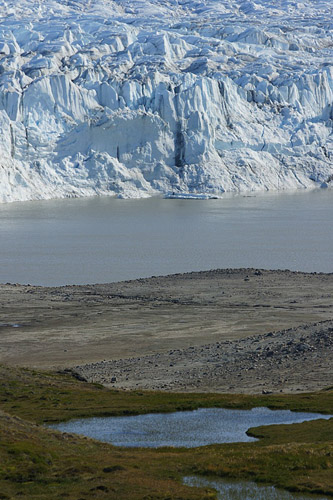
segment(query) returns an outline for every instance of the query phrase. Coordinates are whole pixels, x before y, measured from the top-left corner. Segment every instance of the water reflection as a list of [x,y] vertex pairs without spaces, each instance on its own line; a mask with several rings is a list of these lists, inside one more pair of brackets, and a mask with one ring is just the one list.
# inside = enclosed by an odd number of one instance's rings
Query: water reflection
[[185,447],[194,447],[218,443],[242,442],[255,441],[250,437],[245,433],[249,428],[263,425],[296,423],[321,418],[327,419],[331,416],[310,413],[292,412],[288,410],[277,410],[273,411],[267,408],[254,408],[250,410],[234,410],[218,408],[208,408],[192,411],[157,414],[148,414],[126,417],[112,417],[84,419],[57,424],[51,427],[67,432],[81,434],[102,441],[109,442],[117,446],[136,447],[160,447],[164,446]]
[[327,500],[329,499],[326,497],[314,495],[308,496],[301,494],[297,494],[278,489],[272,486],[267,486],[259,485],[253,482],[235,481],[212,478],[203,478],[195,476],[183,478],[184,484],[196,487],[207,487],[215,489],[218,493],[217,498],[220,500]]

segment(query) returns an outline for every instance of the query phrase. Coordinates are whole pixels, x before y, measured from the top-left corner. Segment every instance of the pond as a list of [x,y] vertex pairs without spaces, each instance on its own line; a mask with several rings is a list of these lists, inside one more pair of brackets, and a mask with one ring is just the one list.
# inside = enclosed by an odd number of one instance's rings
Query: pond
[[310,413],[292,412],[288,410],[271,410],[267,408],[254,408],[250,410],[234,410],[219,408],[205,408],[200,410],[169,413],[146,414],[136,416],[92,418],[71,421],[50,426],[64,432],[81,434],[98,440],[111,443],[116,446],[133,447],[160,447],[164,446],[183,447],[194,447],[218,443],[245,442],[256,440],[245,433],[249,428],[263,425],[296,423],[321,418],[328,419],[332,416]]
[[216,490],[218,500],[328,500],[328,497],[313,495],[309,496],[307,495],[292,493],[278,489],[273,486],[265,486],[252,482],[225,480],[226,479],[201,477],[193,476],[195,477],[184,477],[183,483],[195,487],[208,487]]

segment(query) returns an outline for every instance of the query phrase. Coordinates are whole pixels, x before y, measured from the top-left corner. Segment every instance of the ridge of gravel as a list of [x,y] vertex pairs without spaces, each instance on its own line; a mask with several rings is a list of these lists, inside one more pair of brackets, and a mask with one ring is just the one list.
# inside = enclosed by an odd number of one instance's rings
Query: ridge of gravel
[[320,390],[333,384],[333,361],[332,357],[333,335],[333,319],[260,335],[254,335],[234,341],[221,341],[198,346],[193,346],[183,349],[172,349],[167,352],[138,357],[78,365],[70,369],[74,376],[115,388],[130,389],[163,390],[181,392],[194,391],[207,392],[270,393]]
[[[159,356],[172,350],[186,353],[188,348],[194,348],[197,354],[199,346],[220,344],[232,360],[233,345],[241,354],[245,345],[239,341],[254,335],[258,336],[275,331],[280,331],[333,319],[333,274],[240,268],[242,269],[221,269],[147,278],[124,282],[89,285],[71,285],[60,287],[43,287],[13,284],[0,284],[0,362],[10,365],[59,370],[80,365],[98,363],[102,360],[119,360],[151,356]],[[190,387],[196,375],[193,364],[193,378],[185,375],[180,365],[181,376],[170,377],[165,368],[172,368],[167,363],[162,375],[153,371],[157,386],[174,384],[183,391],[182,379]],[[136,375],[138,380],[132,381],[132,375],[120,378],[122,386],[137,384],[151,386],[151,371],[146,373],[146,383],[140,371]],[[221,380],[216,377],[213,381],[221,387]],[[207,367],[213,366],[213,361],[207,360]],[[236,383],[233,377],[228,385]],[[188,360],[184,354],[181,361]],[[146,372],[144,363],[141,369]],[[181,381],[170,383],[173,379]]]

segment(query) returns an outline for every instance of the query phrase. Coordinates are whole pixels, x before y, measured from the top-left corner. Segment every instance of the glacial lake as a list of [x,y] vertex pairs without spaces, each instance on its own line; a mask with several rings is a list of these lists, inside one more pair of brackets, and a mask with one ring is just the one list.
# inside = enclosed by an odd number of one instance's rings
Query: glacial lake
[[25,283],[44,285],[81,284],[118,281],[181,272],[219,268],[247,267],[325,272],[333,272],[333,191],[322,190],[266,194],[228,195],[216,200],[173,200],[158,198],[134,200],[125,200],[103,197],[0,204],[0,282]]
[[217,443],[248,442],[257,440],[245,434],[249,428],[264,425],[297,423],[321,418],[328,419],[332,416],[310,413],[292,412],[288,410],[272,410],[260,407],[249,410],[234,410],[219,408],[206,408],[193,411],[187,411],[168,413],[147,414],[135,416],[90,418],[77,420],[51,425],[50,427],[69,433],[76,433],[118,446],[131,447],[150,447],[155,448],[164,446],[183,447],[189,448]]

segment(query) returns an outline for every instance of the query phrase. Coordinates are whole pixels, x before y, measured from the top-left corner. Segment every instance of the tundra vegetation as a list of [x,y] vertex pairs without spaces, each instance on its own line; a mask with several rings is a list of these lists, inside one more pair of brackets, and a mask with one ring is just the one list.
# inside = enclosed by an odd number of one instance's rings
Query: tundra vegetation
[[257,442],[213,445],[193,449],[177,448],[144,449],[121,448],[87,438],[51,430],[40,424],[82,417],[137,414],[151,412],[164,412],[194,409],[201,407],[248,408],[265,405],[270,408],[333,413],[333,387],[315,393],[254,395],[172,393],[110,390],[100,385],[78,381],[68,374],[37,371],[0,366],[0,496],[2,500],[18,496],[22,499],[68,499],[72,500],[99,498],[118,499],[214,499],[216,494],[213,490],[182,485],[182,476],[197,474],[240,479],[247,479],[275,485],[289,490],[333,496],[333,419],[312,421],[300,424],[259,427],[249,431],[251,435],[261,439]]

